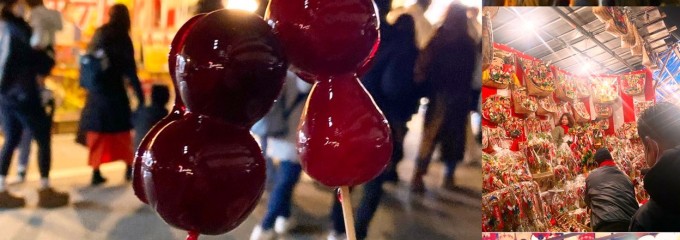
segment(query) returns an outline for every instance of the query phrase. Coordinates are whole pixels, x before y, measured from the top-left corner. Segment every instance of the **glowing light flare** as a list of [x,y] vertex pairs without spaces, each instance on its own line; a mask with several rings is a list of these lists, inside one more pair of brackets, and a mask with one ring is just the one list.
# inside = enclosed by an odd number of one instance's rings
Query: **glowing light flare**
[[259,5],[259,3],[255,0],[228,0],[224,2],[224,5],[226,9],[235,9],[242,10],[250,12],[254,12],[258,9]]

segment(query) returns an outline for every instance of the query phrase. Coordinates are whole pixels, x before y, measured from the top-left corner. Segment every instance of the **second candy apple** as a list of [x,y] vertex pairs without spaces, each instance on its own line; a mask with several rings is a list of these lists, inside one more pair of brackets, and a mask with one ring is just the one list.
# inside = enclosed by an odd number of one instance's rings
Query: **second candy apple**
[[392,142],[388,123],[384,116],[359,81],[354,75],[345,75],[324,80],[315,84],[313,88],[307,104],[304,109],[298,132],[298,147],[303,169],[314,179],[328,186],[334,187],[345,186],[352,186],[364,183],[378,176],[384,169],[388,163],[392,152]]

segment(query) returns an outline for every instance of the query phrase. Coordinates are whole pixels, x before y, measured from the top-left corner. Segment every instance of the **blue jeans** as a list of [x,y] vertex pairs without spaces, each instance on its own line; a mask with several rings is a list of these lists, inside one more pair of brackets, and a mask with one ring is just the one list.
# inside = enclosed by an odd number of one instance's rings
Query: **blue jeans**
[[276,181],[273,189],[271,193],[268,205],[268,209],[262,221],[262,229],[267,230],[272,229],[275,223],[276,218],[280,216],[287,218],[291,216],[291,202],[293,190],[300,177],[301,170],[301,166],[300,164],[287,161],[281,161],[277,175]]
[[31,145],[33,138],[32,133],[31,135],[30,129],[24,129],[21,138],[21,140],[18,147],[19,147],[19,166],[24,168],[19,170],[21,170],[26,171],[25,167],[26,168],[28,164],[30,152]]
[[[386,175],[385,172],[364,185],[364,194],[355,216],[355,227],[357,239],[364,239],[367,237],[368,227],[378,207],[384,192],[382,186],[385,180]],[[331,212],[331,218],[334,230],[338,233],[345,233],[345,227],[341,204],[336,196]]]
[[26,107],[20,108],[4,105],[0,105],[2,121],[2,126],[5,136],[5,141],[0,152],[0,176],[6,176],[8,172],[14,150],[20,145],[23,132],[29,129],[38,145],[38,159],[40,174],[43,179],[48,177],[51,165],[51,122],[49,118],[42,108],[37,105],[37,107]]

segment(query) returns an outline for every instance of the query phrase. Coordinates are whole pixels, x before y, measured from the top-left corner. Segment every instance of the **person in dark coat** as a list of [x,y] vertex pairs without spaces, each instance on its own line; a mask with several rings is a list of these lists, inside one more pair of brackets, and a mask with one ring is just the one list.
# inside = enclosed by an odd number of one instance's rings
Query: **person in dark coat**
[[151,95],[151,105],[140,107],[133,115],[133,120],[135,132],[135,136],[134,145],[136,149],[139,145],[144,137],[151,128],[162,119],[167,116],[169,112],[166,107],[169,101],[169,89],[167,86],[159,85],[152,86]]
[[454,188],[454,174],[457,163],[463,159],[465,146],[465,128],[469,113],[472,109],[473,92],[471,85],[477,56],[476,43],[469,33],[468,28],[467,7],[460,4],[455,3],[450,5],[443,23],[418,59],[415,71],[415,80],[422,83],[425,87],[425,96],[430,100],[425,115],[423,133],[417,157],[411,184],[411,190],[415,192],[424,192],[423,177],[426,173],[436,145],[441,145],[441,159],[447,165],[443,180],[445,188],[449,189]]
[[51,162],[51,122],[43,108],[37,79],[37,72],[33,65],[34,57],[38,55],[31,47],[29,41],[31,34],[31,30],[28,24],[14,12],[18,0],[0,0],[0,111],[2,111],[2,127],[5,139],[0,154],[0,208],[15,208],[24,206],[25,202],[23,198],[13,196],[7,191],[5,181],[10,165],[13,153],[19,144],[24,129],[29,129],[38,145],[38,160],[41,179],[41,188],[38,195],[38,205],[47,208],[65,206],[68,202],[69,196],[65,193],[56,192],[51,188],[48,180]]
[[659,103],[643,112],[638,121],[638,133],[644,145],[644,154],[649,170],[644,176],[644,188],[651,197],[633,216],[629,230],[635,232],[680,232],[680,107],[670,103]]
[[131,26],[129,12],[126,6],[121,4],[115,4],[109,11],[110,21],[97,30],[88,48],[89,52],[103,51],[108,59],[109,65],[102,78],[92,81],[96,86],[88,90],[85,107],[82,112],[80,127],[86,134],[87,145],[90,151],[89,156],[89,165],[93,168],[92,185],[98,185],[107,181],[102,176],[99,170],[101,164],[117,160],[123,160],[127,164],[126,179],[131,179],[131,165],[133,158],[131,110],[124,79],[128,79],[136,95],[140,106],[145,104],[145,100],[137,74],[136,63],[134,57],[134,49],[129,33]]
[[591,224],[593,232],[626,232],[630,223],[630,219],[639,207],[636,199],[634,186],[627,175],[620,171],[614,162],[610,153],[605,147],[596,151],[594,158],[599,167],[591,172],[586,179],[585,202],[587,206],[591,211]]

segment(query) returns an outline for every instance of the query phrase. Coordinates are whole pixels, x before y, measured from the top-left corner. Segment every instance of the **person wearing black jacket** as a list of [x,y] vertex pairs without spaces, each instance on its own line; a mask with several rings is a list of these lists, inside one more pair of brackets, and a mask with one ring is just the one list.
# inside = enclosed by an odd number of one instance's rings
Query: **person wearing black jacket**
[[435,147],[440,144],[441,160],[447,165],[443,181],[443,187],[447,189],[455,189],[454,176],[457,163],[463,159],[465,147],[465,128],[469,113],[473,110],[472,102],[474,93],[471,85],[475,68],[475,60],[477,56],[476,44],[468,29],[467,7],[457,3],[453,3],[449,7],[445,18],[441,26],[435,33],[428,45],[418,58],[415,70],[415,81],[425,86],[425,96],[430,100],[425,115],[422,138],[419,149],[411,185],[412,192],[425,192],[423,178],[427,171],[432,158]]
[[25,199],[13,196],[6,190],[5,181],[10,165],[13,153],[19,143],[24,129],[30,129],[38,145],[38,160],[41,179],[41,186],[38,203],[40,207],[52,208],[66,205],[69,198],[68,194],[54,191],[48,182],[51,162],[51,121],[42,107],[38,83],[36,78],[37,72],[33,63],[37,53],[31,47],[29,41],[31,34],[31,30],[28,24],[14,12],[18,0],[0,0],[0,111],[2,111],[2,128],[4,132],[5,141],[0,152],[0,208],[17,208],[25,205]]
[[140,107],[145,104],[145,99],[137,73],[133,44],[129,34],[131,26],[129,11],[124,4],[116,4],[109,10],[110,20],[96,31],[88,48],[88,52],[93,53],[103,51],[108,61],[109,65],[100,79],[90,79],[94,86],[88,86],[86,102],[81,114],[80,129],[86,133],[86,140],[89,151],[89,164],[93,169],[91,185],[99,185],[106,181],[99,170],[101,164],[117,160],[123,160],[127,165],[126,180],[131,180],[131,165],[133,158],[133,147],[131,129],[133,128],[131,120],[131,108],[125,82],[126,78],[135,93]]
[[643,142],[645,159],[650,168],[644,177],[644,187],[650,197],[649,201],[640,207],[633,217],[629,230],[636,232],[680,232],[680,108],[673,104],[664,102],[651,107],[643,112],[638,121],[638,133]]
[[593,232],[623,232],[627,231],[632,216],[639,207],[635,197],[635,190],[633,185],[627,175],[620,171],[614,162],[610,153],[605,147],[596,151],[594,159],[600,166],[591,172],[586,179],[585,201],[587,206],[591,211],[591,224]]
[[169,112],[166,107],[169,101],[169,87],[162,85],[153,85],[151,91],[151,105],[147,106],[139,107],[135,113],[133,113],[133,123],[135,131],[134,147],[137,148],[144,137],[153,126],[169,114]]

